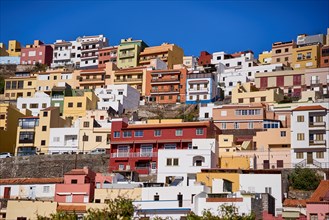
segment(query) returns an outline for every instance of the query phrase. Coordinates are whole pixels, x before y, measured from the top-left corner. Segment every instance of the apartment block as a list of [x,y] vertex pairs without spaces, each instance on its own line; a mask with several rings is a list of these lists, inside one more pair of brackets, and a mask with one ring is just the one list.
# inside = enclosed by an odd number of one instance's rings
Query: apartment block
[[328,149],[329,131],[329,127],[328,123],[329,119],[329,113],[328,109],[329,105],[324,103],[320,105],[306,105],[297,107],[292,110],[291,127],[291,162],[297,166],[305,167],[328,168],[329,166],[329,154]]
[[187,74],[186,91],[186,103],[189,104],[206,103],[215,102],[219,96],[217,87],[217,83],[215,74],[211,73],[189,73],[191,74]]
[[168,69],[173,69],[173,65],[178,64],[182,64],[183,62],[183,58],[184,54],[183,49],[176,45],[174,44],[164,43],[159,46],[147,47],[140,53],[140,56],[139,65],[149,65],[151,60],[151,59],[155,59],[157,58],[163,61],[167,64]]
[[308,44],[306,45],[301,45],[295,48],[293,48],[292,55],[292,60],[291,64],[294,69],[313,68],[318,68],[320,65],[320,55],[321,51],[320,48],[320,44],[314,44],[310,45]]
[[134,40],[131,38],[127,38],[129,39],[121,39],[120,45],[118,46],[117,65],[120,68],[126,68],[137,67],[139,63],[140,57],[140,53],[148,46],[144,41],[140,40]]
[[[17,131],[18,121],[19,118],[25,116],[24,114],[17,109],[14,105],[5,103],[0,103],[0,151],[3,152],[9,152],[13,154],[15,152],[16,144]],[[30,115],[28,111],[27,113],[29,115]]]
[[0,64],[13,64],[17,65],[20,64],[20,57],[6,56],[0,56]]
[[296,44],[294,41],[290,41],[288,42],[277,42],[272,44],[272,58],[271,62],[272,64],[277,63],[282,63],[286,66],[291,66],[293,61],[293,49],[296,48]]
[[[138,172],[140,174],[155,174],[158,167],[158,149],[187,149],[192,146],[192,139],[212,138],[213,132],[210,122],[186,122],[166,120],[161,120],[149,121],[145,124],[129,124],[127,119],[112,119],[111,138],[111,147],[110,170],[129,170]],[[171,166],[175,166],[179,164],[179,161],[173,159],[171,165]]]
[[326,41],[325,37],[327,37],[323,34],[311,35],[303,34],[301,34],[297,36],[297,45],[299,46],[303,45],[318,44],[325,45]]
[[271,64],[272,60],[272,51],[263,51],[260,55],[259,53],[258,62],[262,65]]
[[232,98],[231,103],[234,104],[241,103],[247,104],[256,102],[269,103],[277,103],[283,100],[284,96],[283,91],[279,88],[263,90],[263,91],[258,90],[252,83],[245,83],[243,84],[238,84],[232,91]]
[[231,54],[228,54],[224,52],[216,52],[212,54],[211,64],[213,64],[217,65],[221,64],[223,65],[225,69],[240,69],[248,67],[251,67],[255,65],[254,53],[251,51],[242,51],[244,52],[239,52]]
[[8,44],[8,48],[7,50],[8,56],[18,57],[21,56],[21,46],[20,42],[19,42],[16,40],[9,40]]
[[147,102],[152,102],[161,104],[178,103],[176,102],[183,103],[186,101],[186,86],[187,68],[178,68],[171,70],[154,70],[148,71],[146,77],[145,94]]
[[14,77],[10,77],[6,79],[5,80],[5,91],[4,89],[5,100],[12,101],[16,100],[19,97],[31,97],[34,95],[36,87],[37,77],[32,75],[28,72],[16,72]]
[[43,42],[39,40],[35,40],[33,45],[26,45],[26,47],[25,48],[21,48],[21,64],[31,64],[35,65],[36,63],[45,64],[48,66],[50,66],[52,62],[53,56],[53,48],[51,45],[47,45],[43,43]]
[[305,72],[305,86],[307,89],[308,90],[317,92],[322,98],[328,98],[329,96],[329,66],[327,67],[322,68],[306,69]]
[[327,46],[323,46],[321,49],[321,54],[320,67],[329,67],[329,45]]
[[81,49],[82,47],[80,38],[76,39],[78,40],[72,41],[57,40],[54,44],[53,56],[53,60],[51,66],[52,68],[69,66],[71,67],[80,68],[81,62]]
[[99,49],[98,52],[98,68],[100,69],[104,68],[105,70],[106,64],[107,62],[111,62],[116,64],[117,62],[117,55],[118,47],[116,46],[113,46],[109,47],[104,47]]
[[212,54],[211,54],[206,51],[201,51],[200,54],[198,61],[198,65],[200,66],[204,66],[209,65],[211,64]]
[[184,56],[183,59],[183,65],[185,65],[189,72],[196,70],[196,69],[198,65],[198,58],[194,56]]
[[80,71],[80,75],[77,77],[79,78],[78,83],[78,88],[81,89],[89,89],[102,88],[104,87],[106,83],[106,79],[107,79],[110,77],[104,69],[86,69]]
[[31,111],[33,117],[34,116],[38,116],[41,110],[47,108],[51,106],[51,97],[45,93],[41,92],[36,92],[33,97],[21,97],[17,98],[17,107],[20,111],[21,110],[27,109]]
[[98,53],[99,49],[103,48],[108,46],[108,39],[102,35],[97,35],[93,36],[84,36],[77,39],[77,41],[81,41],[81,59],[80,68],[82,69],[97,68],[98,66]]
[[50,96],[51,98],[51,106],[55,107],[59,107],[61,116],[63,115],[64,107],[64,97],[68,96],[72,96],[72,87],[64,82],[58,82],[57,85],[52,88]]
[[267,89],[275,88],[279,88],[283,90],[284,95],[291,97],[295,97],[299,99],[301,96],[302,91],[304,90],[305,78],[305,70],[301,69],[299,70],[288,70],[263,73],[256,73],[255,78],[255,85],[259,90],[263,91]]

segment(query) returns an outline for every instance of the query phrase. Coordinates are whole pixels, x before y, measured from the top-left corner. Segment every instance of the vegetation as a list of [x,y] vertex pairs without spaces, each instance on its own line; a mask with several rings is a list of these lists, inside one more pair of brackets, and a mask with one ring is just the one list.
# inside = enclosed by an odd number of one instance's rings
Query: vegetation
[[291,185],[294,189],[301,190],[309,191],[310,190],[315,190],[319,184],[321,180],[321,176],[316,173],[317,172],[313,170],[308,168],[302,168],[298,167],[290,174],[289,179],[289,181]]
[[34,67],[32,71],[35,72],[40,72],[38,71],[45,72],[47,69],[47,65],[46,64],[42,64],[38,62],[37,62]]

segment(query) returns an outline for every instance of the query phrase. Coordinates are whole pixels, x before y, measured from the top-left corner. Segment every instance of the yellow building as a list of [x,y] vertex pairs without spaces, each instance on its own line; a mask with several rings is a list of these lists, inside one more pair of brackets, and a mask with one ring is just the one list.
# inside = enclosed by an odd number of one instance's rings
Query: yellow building
[[15,100],[19,97],[33,97],[36,90],[36,77],[34,76],[21,76],[17,73],[16,72],[16,76],[5,79],[5,89],[4,93],[5,95],[5,100]]
[[14,105],[5,103],[0,103],[0,152],[9,152],[14,154],[15,152],[16,144],[17,130],[19,118],[26,116],[18,110]]
[[229,172],[225,172],[225,170],[224,169],[221,173],[219,169],[218,172],[216,172],[217,170],[213,172],[209,170],[207,170],[202,172],[197,173],[197,182],[200,182],[209,187],[212,187],[212,180],[215,179],[224,179],[232,182],[232,191],[235,192],[239,191],[240,187],[239,180],[240,182],[239,173],[236,171],[238,170],[232,170]]
[[131,199],[135,201],[140,201],[142,197],[142,188],[138,187],[140,188],[96,188],[95,191],[94,199],[95,201],[97,200],[101,202],[99,203],[105,203],[105,201],[110,199],[114,199],[120,196],[122,197]]
[[21,45],[18,41],[14,40],[10,40],[8,44],[8,48],[7,53],[8,51],[9,56],[20,56],[21,54]]
[[272,51],[264,51],[260,54],[259,55],[258,61],[263,65],[270,64],[271,64],[272,58]]
[[292,59],[292,67],[295,69],[316,68],[320,67],[320,46],[319,44],[316,44],[312,45],[308,45],[295,48],[293,48]]
[[6,50],[6,45],[4,43],[0,43],[0,56],[9,56],[8,52]]
[[158,46],[150,47],[146,47],[143,52],[140,53],[140,56],[139,65],[149,65],[151,61],[151,59],[155,59],[157,58],[165,62],[166,63],[168,68],[171,69],[173,68],[173,65],[178,64],[183,64],[183,58],[184,54],[183,49],[174,44],[163,43],[162,45]]
[[93,91],[74,90],[73,92],[73,96],[69,97],[68,96],[64,97],[63,113],[63,117],[70,117],[74,120],[80,117],[82,117],[86,116],[86,111],[89,110],[94,110],[97,108],[97,104],[98,98]]
[[234,104],[243,104],[258,103],[262,102],[267,103],[276,103],[282,101],[284,97],[283,92],[280,88],[269,89],[267,90],[261,91],[256,88],[252,83],[248,82],[243,84],[242,85],[238,83],[236,87],[232,89],[232,98],[231,103]]
[[134,40],[131,38],[127,38],[129,39],[121,39],[120,45],[118,47],[117,62],[117,66],[120,68],[128,68],[135,67],[138,65],[139,61],[140,52],[143,51],[145,47],[149,47],[141,40]]

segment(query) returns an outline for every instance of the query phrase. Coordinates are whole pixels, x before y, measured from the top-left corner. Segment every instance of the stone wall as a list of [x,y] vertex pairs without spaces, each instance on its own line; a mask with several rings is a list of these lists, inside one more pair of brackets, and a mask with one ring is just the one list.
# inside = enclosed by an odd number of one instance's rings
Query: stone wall
[[78,154],[74,155],[42,155],[34,156],[14,157],[10,158],[0,159],[0,179],[7,178],[31,178],[62,177],[64,173],[65,173],[75,168],[82,168],[85,166],[87,166],[96,172],[108,172],[109,155],[103,155]]

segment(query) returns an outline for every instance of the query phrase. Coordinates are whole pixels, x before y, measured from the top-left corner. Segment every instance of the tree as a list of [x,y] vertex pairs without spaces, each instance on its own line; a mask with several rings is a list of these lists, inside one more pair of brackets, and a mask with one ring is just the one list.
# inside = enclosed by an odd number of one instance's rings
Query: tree
[[289,179],[289,181],[291,185],[294,189],[301,190],[309,191],[310,190],[315,190],[319,184],[321,180],[321,176],[316,173],[317,172],[313,170],[308,168],[302,168],[298,167],[294,169],[294,171],[290,174]]
[[50,217],[48,217],[37,215],[37,220],[78,220],[78,217],[76,213],[75,212],[71,213],[63,212],[56,212],[58,213],[51,214]]
[[47,65],[46,64],[42,64],[38,62],[37,62],[34,67],[33,70],[33,72],[40,72],[38,71],[45,72],[47,69]]

